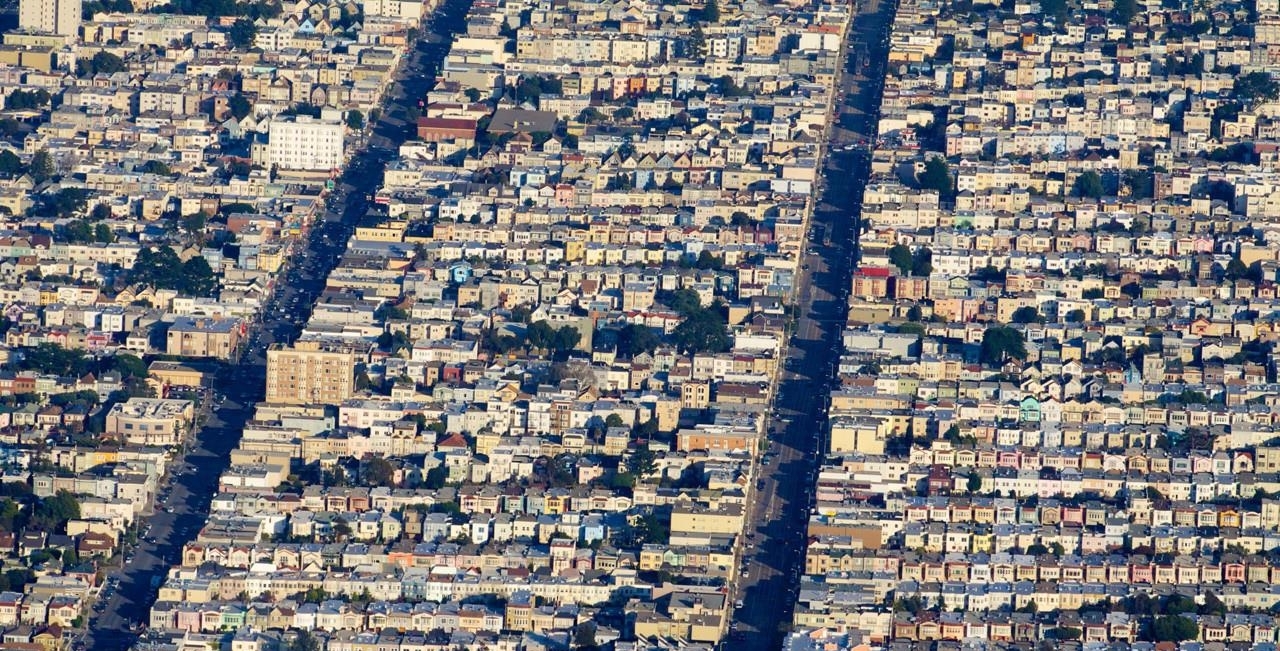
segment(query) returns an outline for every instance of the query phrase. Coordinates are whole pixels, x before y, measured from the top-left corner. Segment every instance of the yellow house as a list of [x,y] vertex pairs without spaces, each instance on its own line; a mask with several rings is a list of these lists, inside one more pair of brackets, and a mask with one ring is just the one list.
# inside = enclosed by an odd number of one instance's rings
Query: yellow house
[[864,416],[836,416],[830,420],[830,432],[829,451],[833,454],[856,452],[866,454],[879,455],[884,453],[887,434],[886,420]]
[[677,505],[673,507],[671,518],[671,531],[676,532],[705,533],[733,535],[739,534],[743,530],[744,522],[743,507],[737,504],[722,504],[714,509],[699,505]]

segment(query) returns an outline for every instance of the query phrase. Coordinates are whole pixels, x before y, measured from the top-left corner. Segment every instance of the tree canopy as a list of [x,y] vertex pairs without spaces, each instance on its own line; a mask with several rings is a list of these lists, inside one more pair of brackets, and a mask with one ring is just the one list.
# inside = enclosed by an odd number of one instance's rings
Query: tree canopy
[[720,19],[720,10],[716,0],[706,0],[701,10],[695,10],[691,11],[691,17],[699,21],[709,23],[717,23]]
[[650,353],[657,348],[661,341],[657,334],[649,327],[637,324],[627,324],[620,329],[617,336],[617,353],[624,358],[630,358],[643,353]]
[[533,75],[531,76],[521,76],[516,86],[516,95],[518,100],[537,100],[541,94],[560,94],[562,90],[562,82],[556,78]]
[[85,213],[90,190],[81,188],[64,187],[55,192],[42,194],[37,197],[33,212],[39,216],[64,218]]
[[377,487],[391,487],[395,485],[394,477],[396,468],[386,457],[376,456],[363,464],[362,475],[366,485]]
[[25,172],[25,167],[19,157],[11,151],[7,150],[0,150],[0,177],[7,178],[13,178]]
[[525,336],[528,345],[536,349],[551,351],[557,358],[563,358],[576,347],[581,339],[581,334],[575,327],[568,325],[555,328],[548,322],[543,319],[532,324],[527,328]]
[[984,331],[981,345],[980,356],[982,362],[994,366],[1002,364],[1009,359],[1025,359],[1027,355],[1024,337],[1021,331],[1008,327],[992,327]]
[[28,167],[28,172],[32,178],[37,183],[41,183],[52,178],[56,170],[51,156],[47,149],[42,148],[34,154]]
[[163,289],[172,289],[186,295],[195,296],[212,296],[218,288],[218,282],[208,262],[202,256],[194,256],[185,262],[181,261],[171,247],[163,246],[155,248],[145,248],[140,250],[130,274],[131,281]]
[[82,19],[87,21],[92,19],[95,14],[102,12],[110,12],[133,13],[134,8],[130,0],[89,0],[82,3]]
[[60,489],[55,495],[42,499],[36,504],[28,525],[45,531],[59,531],[63,529],[67,521],[81,517],[80,504],[72,493]]
[[247,49],[253,46],[257,32],[257,27],[253,20],[245,18],[237,18],[228,30],[228,38],[234,47],[242,49]]
[[261,0],[254,2],[239,2],[235,0],[171,0],[168,4],[155,7],[153,11],[159,13],[173,13],[185,15],[220,16],[244,16],[255,20],[260,17],[271,18],[280,15],[282,8],[281,0]]
[[1233,92],[1235,97],[1246,104],[1252,106],[1265,101],[1272,101],[1280,97],[1280,86],[1268,72],[1258,71],[1238,76],[1234,81]]
[[41,89],[32,90],[30,91],[19,89],[11,92],[5,99],[5,108],[12,110],[29,109],[38,109],[48,105],[51,100],[51,96],[48,91]]
[[922,189],[937,191],[941,197],[945,199],[950,198],[953,187],[951,172],[949,167],[945,160],[938,156],[935,156],[926,161],[924,170],[917,177],[917,181]]
[[1136,0],[1113,0],[1112,16],[1113,20],[1119,24],[1126,25],[1132,21],[1139,11]]
[[106,51],[99,51],[90,58],[76,60],[76,75],[82,77],[100,74],[113,74],[127,69],[124,62],[119,56]]
[[1097,199],[1103,197],[1104,189],[1101,177],[1095,170],[1087,170],[1076,177],[1073,185],[1072,192],[1077,197]]
[[247,98],[238,92],[228,98],[227,107],[233,117],[239,120],[243,119],[249,115],[252,111],[252,105]]
[[1179,615],[1166,615],[1155,619],[1152,624],[1152,633],[1156,642],[1179,642],[1196,639],[1199,635],[1199,628],[1194,620]]
[[928,276],[932,273],[932,251],[927,247],[921,247],[913,252],[909,247],[900,244],[891,247],[888,253],[891,264],[898,268],[903,275]]
[[1026,324],[1043,322],[1043,318],[1036,307],[1032,306],[1024,306],[1016,309],[1011,315],[1011,320],[1013,323]]
[[697,309],[684,313],[684,318],[672,333],[673,339],[679,349],[686,353],[716,353],[728,351],[732,346],[732,339],[727,326],[727,319],[720,305],[709,308],[698,307]]

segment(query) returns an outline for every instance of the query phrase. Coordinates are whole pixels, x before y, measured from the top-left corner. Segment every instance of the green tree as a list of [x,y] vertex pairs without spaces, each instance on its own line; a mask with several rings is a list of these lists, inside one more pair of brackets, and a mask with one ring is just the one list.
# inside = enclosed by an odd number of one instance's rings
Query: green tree
[[1099,199],[1103,196],[1104,189],[1100,175],[1095,170],[1087,170],[1076,177],[1073,186],[1072,192],[1074,196],[1085,198]]
[[11,110],[23,110],[40,109],[47,105],[52,99],[48,91],[41,89],[29,91],[19,89],[11,92],[5,100],[5,108]]
[[1043,321],[1038,309],[1032,306],[1023,306],[1015,310],[1011,315],[1011,322],[1020,324],[1039,323]]
[[55,170],[51,154],[44,148],[40,148],[33,156],[28,168],[28,172],[34,182],[38,184],[47,181],[53,177]]
[[739,86],[732,76],[725,75],[716,80],[721,92],[724,97],[745,97],[751,94],[750,91]]
[[1082,635],[1082,629],[1074,627],[1057,627],[1046,630],[1046,636],[1056,640],[1078,640]]
[[243,119],[249,115],[252,111],[252,105],[247,98],[238,92],[228,98],[227,107],[232,116],[239,120]]
[[658,515],[651,513],[641,515],[634,526],[635,537],[642,543],[651,544],[664,544],[670,541],[670,527]]
[[384,457],[376,456],[364,464],[363,473],[367,485],[374,487],[391,487],[395,485],[394,478],[396,467],[388,460]]
[[996,366],[1001,365],[1009,359],[1025,359],[1027,355],[1024,336],[1020,331],[1007,327],[991,327],[984,331],[980,352],[980,360],[989,365]]
[[725,352],[732,347],[732,339],[727,326],[727,320],[718,309],[700,309],[687,315],[673,331],[672,338],[681,351],[689,354]]
[[219,284],[208,262],[201,256],[197,255],[183,263],[181,268],[182,280],[177,289],[193,296],[212,296],[217,290]]
[[1156,642],[1179,642],[1197,639],[1199,635],[1199,628],[1195,621],[1180,615],[1167,615],[1156,618],[1152,624],[1152,633]]
[[61,531],[68,520],[79,518],[81,513],[79,502],[72,493],[61,489],[55,495],[40,500],[36,505],[30,521],[30,525],[46,531]]
[[[288,647],[289,651],[321,651],[321,646],[320,642],[309,630],[301,629],[297,633],[293,641]],[[315,603],[323,600],[323,590],[321,590],[321,598],[314,601],[307,600],[308,602]],[[309,590],[308,596],[312,595]]]
[[112,369],[118,372],[125,378],[131,378],[146,379],[149,375],[146,363],[140,358],[134,355],[126,353],[118,353],[111,358],[111,365]]
[[913,252],[911,275],[921,277],[929,277],[932,273],[932,250],[928,247],[921,247]]
[[1233,86],[1233,95],[1251,108],[1265,101],[1272,101],[1280,97],[1280,86],[1268,72],[1256,71],[1236,77]]
[[139,169],[140,172],[162,176],[168,176],[172,174],[172,171],[168,164],[157,160],[148,160]]
[[358,110],[352,109],[347,112],[346,117],[346,123],[348,127],[353,130],[361,130],[364,126],[364,115]]
[[982,485],[982,481],[981,477],[976,470],[971,470],[968,475],[966,482],[967,490],[971,493],[975,493],[981,490]]
[[910,275],[914,266],[914,257],[910,248],[901,244],[897,244],[890,248],[888,252],[888,256],[890,263],[898,268],[903,276]]
[[93,227],[83,220],[74,220],[60,227],[60,235],[63,240],[70,243],[87,243],[93,240]]
[[562,358],[570,353],[577,346],[581,339],[581,334],[577,328],[573,326],[566,325],[555,330],[551,338],[550,345],[556,356]]
[[1135,0],[1113,0],[1112,17],[1114,21],[1125,26],[1130,23],[1139,11]]
[[529,325],[525,333],[526,342],[531,347],[538,350],[549,350],[552,346],[555,334],[555,329],[545,320],[540,320]]
[[694,264],[695,268],[703,270],[719,270],[723,268],[723,258],[716,256],[709,251],[704,249],[699,254]]
[[37,199],[37,204],[33,212],[39,216],[65,218],[84,213],[87,207],[88,198],[90,191],[84,188],[62,187],[55,192],[41,194]]
[[720,19],[720,11],[716,0],[706,0],[706,1],[700,13],[700,17],[703,22],[712,23],[717,23]]
[[67,376],[84,374],[89,368],[89,361],[85,352],[78,349],[68,349],[54,343],[42,343],[32,348],[22,349],[22,355],[17,367],[21,370],[32,370],[40,373]]
[[937,191],[941,197],[945,199],[950,197],[952,189],[952,176],[948,165],[942,157],[934,156],[926,161],[924,170],[917,177],[917,182],[922,189]]
[[9,532],[14,532],[21,527],[23,514],[21,507],[15,500],[6,497],[0,500],[0,531]]
[[686,316],[702,309],[701,299],[697,291],[685,287],[674,292],[664,299],[664,303],[681,316]]
[[1130,192],[1130,197],[1134,199],[1148,199],[1154,197],[1154,173],[1149,170],[1129,170],[1125,172],[1125,180]]
[[7,178],[13,178],[19,175],[24,171],[24,167],[19,157],[8,149],[0,150],[0,177]]
[[1211,592],[1204,593],[1204,604],[1197,609],[1197,612],[1202,615],[1215,615],[1220,617],[1226,615],[1228,611],[1226,604],[1219,599],[1216,595]]
[[617,350],[619,355],[628,359],[643,353],[652,353],[660,343],[660,339],[651,328],[640,324],[628,323],[619,330],[617,338]]
[[104,203],[98,203],[93,208],[90,213],[89,217],[91,221],[98,222],[111,219],[113,216],[110,206]]
[[448,478],[448,470],[442,465],[437,465],[428,470],[423,484],[426,488],[436,490],[442,488],[446,485]]
[[0,138],[11,139],[24,131],[23,127],[16,119],[9,117],[4,117],[0,119]]
[[1233,257],[1228,263],[1225,272],[1225,277],[1230,280],[1237,280],[1243,278],[1248,272],[1248,268],[1239,257]]
[[246,18],[237,18],[228,31],[228,37],[233,47],[241,49],[247,49],[253,46],[257,31],[257,27],[253,20]]
[[573,638],[574,648],[586,651],[591,651],[598,648],[596,640],[596,624],[590,621],[586,621],[575,625]]
[[81,59],[77,61],[77,76],[90,76],[98,74],[110,75],[127,69],[124,62],[119,56],[106,51],[99,51],[87,60]]
[[191,234],[197,234],[203,232],[206,225],[207,219],[203,212],[197,212],[181,218],[181,226],[184,231]]
[[637,478],[642,478],[652,473],[657,469],[655,453],[649,449],[648,445],[642,445],[635,448],[629,455],[626,460],[625,465],[626,471]]
[[700,24],[695,24],[690,31],[687,43],[688,55],[692,58],[699,59],[703,57],[706,49],[706,41],[705,34]]
[[1059,24],[1063,23],[1068,17],[1068,8],[1065,0],[1041,0],[1040,5],[1042,13],[1046,16],[1054,18]]
[[194,256],[186,262],[181,261],[171,247],[163,246],[155,248],[144,248],[139,251],[130,275],[133,282],[146,284],[163,289],[172,289],[191,296],[210,296],[217,290],[218,282],[206,260],[200,256]]

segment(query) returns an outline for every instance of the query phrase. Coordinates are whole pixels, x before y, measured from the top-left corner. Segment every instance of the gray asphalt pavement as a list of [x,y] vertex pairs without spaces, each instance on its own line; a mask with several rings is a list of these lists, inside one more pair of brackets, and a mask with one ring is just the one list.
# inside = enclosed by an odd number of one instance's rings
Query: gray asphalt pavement
[[357,221],[369,210],[368,198],[380,184],[386,163],[410,134],[409,111],[434,83],[433,76],[422,72],[438,70],[453,35],[461,31],[471,0],[448,0],[428,21],[434,35],[420,39],[412,54],[397,71],[397,82],[378,122],[370,126],[367,145],[353,157],[322,220],[309,231],[305,245],[292,258],[260,323],[255,324],[248,348],[239,364],[224,370],[217,387],[228,399],[209,415],[207,425],[199,429],[185,459],[193,471],[172,475],[171,493],[162,500],[162,507],[145,521],[151,527],[123,567],[110,574],[111,594],[101,600],[105,605],[91,615],[88,634],[76,647],[98,651],[121,651],[131,646],[146,623],[158,590],[153,584],[166,576],[168,567],[179,560],[182,546],[195,538],[205,521],[216,484],[240,438],[254,403],[262,399],[265,386],[265,348],[276,341],[291,342],[302,328],[329,272],[334,268]]
[[744,555],[747,576],[739,578],[736,596],[744,605],[736,611],[728,647],[744,651],[770,651],[781,647],[781,638],[790,627],[801,573],[813,484],[825,444],[823,437],[827,400],[838,354],[856,248],[856,234],[861,195],[870,168],[864,150],[845,146],[874,139],[886,50],[883,36],[892,19],[892,3],[869,0],[861,4],[851,29],[849,52],[867,51],[870,64],[865,70],[857,57],[846,57],[831,134],[822,199],[814,212],[812,232],[825,232],[828,243],[810,242],[802,263],[803,274],[798,285],[798,318],[794,339],[786,352],[787,364],[780,377],[777,412],[770,429],[770,459],[758,472],[764,486],[754,495]]

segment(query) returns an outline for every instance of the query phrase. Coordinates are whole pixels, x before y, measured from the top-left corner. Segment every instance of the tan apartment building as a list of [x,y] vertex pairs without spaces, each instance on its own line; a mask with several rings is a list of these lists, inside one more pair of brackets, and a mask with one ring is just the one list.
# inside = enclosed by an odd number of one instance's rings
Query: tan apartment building
[[274,345],[267,351],[267,371],[266,402],[271,403],[294,404],[337,404],[352,396],[355,390],[356,367],[363,359],[362,351],[347,344],[326,342],[319,340],[299,340],[291,347]]
[[194,407],[192,401],[142,398],[132,398],[125,402],[115,404],[106,417],[106,433],[119,435],[129,444],[170,446],[179,444],[183,435],[189,430],[194,418]]
[[243,322],[236,318],[214,318],[204,317],[196,318],[183,316],[177,319],[169,328],[166,341],[166,354],[188,357],[203,357],[230,360],[235,356],[244,333]]

